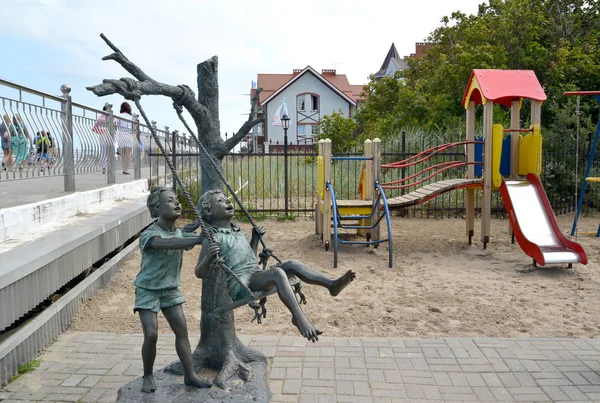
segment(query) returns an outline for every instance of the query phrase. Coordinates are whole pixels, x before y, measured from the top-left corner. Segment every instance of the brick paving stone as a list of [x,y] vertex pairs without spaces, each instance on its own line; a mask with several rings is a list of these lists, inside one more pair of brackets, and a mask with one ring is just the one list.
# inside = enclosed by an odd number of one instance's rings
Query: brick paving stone
[[548,396],[548,397],[554,401],[566,400],[570,400],[568,395],[565,394],[560,387],[556,386],[546,386],[542,387],[542,389]]
[[511,394],[505,389],[507,388],[490,388],[493,394],[499,402],[513,402],[514,400]]
[[563,373],[572,383],[572,384],[577,386],[580,385],[589,385],[590,383],[589,381],[578,372],[563,372]]
[[360,357],[349,357],[350,359],[350,367],[353,368],[357,368],[366,369],[366,362],[364,358]]
[[354,395],[354,393],[353,382],[347,381],[337,381],[336,384],[336,394],[339,395]]
[[571,385],[566,385],[568,386],[560,386],[560,388],[570,399],[575,400],[588,400],[588,397],[583,393],[576,387]]
[[416,370],[427,370],[430,368],[425,360],[426,359],[412,358],[411,357],[410,361],[415,371]]
[[518,379],[517,379],[513,373],[500,373],[502,374],[498,374],[498,376],[501,380],[503,385],[508,388],[513,388],[522,386],[521,385],[521,384]]
[[413,370],[414,368],[412,363],[411,360],[405,359],[396,359],[396,365],[399,370]]
[[299,394],[301,386],[301,380],[293,379],[295,380],[285,380],[282,389],[282,394]]
[[[301,386],[300,390],[300,394],[304,394],[311,393],[309,394],[330,395],[334,395],[336,390],[334,386],[330,387],[322,386]],[[285,392],[285,382],[284,385],[283,391]]]
[[359,396],[370,396],[371,394],[371,389],[368,382],[367,382],[355,381],[357,382],[353,382],[354,394],[354,395]]
[[477,386],[472,388],[474,393],[480,401],[489,402],[494,402],[497,400],[495,396],[489,388]]
[[448,373],[434,373],[433,376],[435,383],[439,386],[451,386],[453,385],[450,377]]
[[[277,367],[279,368],[275,368],[272,370],[276,371],[276,375],[282,372],[284,376],[277,378],[273,378],[276,379],[301,379],[302,377],[302,373],[303,369],[301,368],[291,368]],[[317,369],[312,369],[315,370]],[[271,378],[270,374],[269,375]]]
[[436,386],[425,385],[421,387],[423,391],[425,399],[429,401],[434,401],[443,399],[442,395],[439,390]]
[[425,395],[420,385],[406,385],[405,388],[406,393],[408,398],[411,399],[425,399]]

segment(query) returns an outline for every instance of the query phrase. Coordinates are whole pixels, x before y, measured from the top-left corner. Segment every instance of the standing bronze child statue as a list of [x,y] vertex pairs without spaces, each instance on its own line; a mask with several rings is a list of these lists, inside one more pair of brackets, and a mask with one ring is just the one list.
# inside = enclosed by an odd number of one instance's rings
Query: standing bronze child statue
[[156,349],[158,334],[157,314],[161,309],[176,337],[175,342],[176,351],[184,369],[184,383],[189,386],[203,388],[212,386],[195,375],[186,322],[182,307],[184,299],[179,289],[183,250],[189,250],[201,242],[201,237],[183,231],[175,226],[175,222],[181,214],[181,207],[175,194],[171,189],[164,187],[154,187],[147,200],[147,206],[153,218],[159,217],[157,221],[142,232],[139,243],[142,254],[141,269],[134,282],[136,287],[134,312],[139,312],[144,336],[142,355],[144,371],[142,391],[148,393],[157,390],[153,374],[153,367],[156,356]]
[[[197,277],[202,278],[207,275],[211,263],[220,254],[226,264],[252,292],[265,291],[275,287],[280,298],[292,314],[292,322],[299,330],[302,335],[309,340],[315,342],[322,332],[313,325],[301,310],[289,282],[288,276],[295,276],[305,283],[319,285],[327,288],[332,296],[337,296],[355,277],[355,273],[350,270],[336,280],[332,280],[315,270],[295,260],[283,262],[267,270],[261,270],[258,265],[256,255],[259,240],[258,236],[264,234],[264,229],[260,226],[253,231],[250,243],[243,230],[231,221],[234,215],[234,206],[226,195],[219,189],[204,192],[198,204],[198,209],[209,230],[214,232],[216,242],[211,244],[205,238],[195,271]],[[233,301],[244,299],[246,290],[231,276],[227,283],[227,289]]]

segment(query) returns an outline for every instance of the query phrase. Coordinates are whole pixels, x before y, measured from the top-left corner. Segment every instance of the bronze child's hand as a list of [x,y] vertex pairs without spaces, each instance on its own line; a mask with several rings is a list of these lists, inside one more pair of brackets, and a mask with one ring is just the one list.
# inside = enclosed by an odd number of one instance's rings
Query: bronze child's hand
[[208,258],[212,261],[213,260],[219,255],[220,251],[220,247],[215,243],[211,243],[213,244],[209,244],[207,254]]

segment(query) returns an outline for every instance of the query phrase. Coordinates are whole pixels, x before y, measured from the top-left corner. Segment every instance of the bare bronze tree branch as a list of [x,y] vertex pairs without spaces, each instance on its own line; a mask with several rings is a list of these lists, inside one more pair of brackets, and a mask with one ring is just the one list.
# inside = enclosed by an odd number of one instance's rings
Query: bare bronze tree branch
[[197,121],[206,118],[206,107],[198,102],[192,90],[186,87],[169,85],[157,81],[148,76],[143,70],[133,63],[102,33],[101,37],[114,52],[111,54],[102,58],[102,60],[113,60],[119,64],[128,72],[139,81],[128,78],[121,78],[120,80],[110,79],[105,79],[102,84],[86,87],[90,91],[99,96],[105,96],[118,93],[128,100],[135,100],[144,95],[161,95],[171,97],[173,101],[182,104]]
[[229,139],[225,143],[225,147],[227,151],[232,150],[249,132],[254,126],[264,121],[264,116],[257,118],[256,117],[260,92],[262,91],[262,88],[258,88],[251,101],[251,108],[248,119],[241,127],[236,134]]

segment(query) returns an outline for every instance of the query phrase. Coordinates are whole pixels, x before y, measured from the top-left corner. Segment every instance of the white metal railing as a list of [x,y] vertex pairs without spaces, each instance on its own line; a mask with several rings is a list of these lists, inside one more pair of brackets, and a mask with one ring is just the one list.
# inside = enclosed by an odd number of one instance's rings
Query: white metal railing
[[[115,116],[111,110],[101,110],[71,101],[69,85],[60,86],[63,96],[57,96],[5,80],[0,79],[0,137],[2,141],[2,166],[0,170],[0,181],[16,180],[49,176],[63,176],[65,191],[75,190],[75,179],[77,174],[100,172],[106,175],[108,184],[116,183],[115,172],[124,171],[128,166],[133,169],[134,179],[141,179],[141,167],[164,167],[164,159],[155,157],[151,159],[150,155],[157,152],[157,147],[147,126],[139,122],[136,114],[131,119]],[[173,133],[166,125],[164,130],[156,128],[156,123],[152,122],[167,152],[171,152]],[[185,136],[176,136],[178,152],[188,152],[190,145]]]

